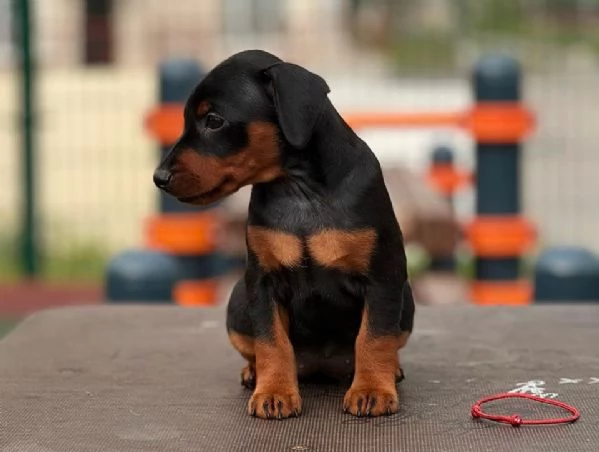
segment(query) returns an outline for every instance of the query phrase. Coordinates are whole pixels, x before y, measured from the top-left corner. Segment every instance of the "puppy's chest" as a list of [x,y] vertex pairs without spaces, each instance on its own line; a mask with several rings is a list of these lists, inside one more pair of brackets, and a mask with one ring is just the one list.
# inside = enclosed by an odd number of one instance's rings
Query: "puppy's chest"
[[264,271],[269,272],[285,269],[296,269],[300,271],[314,265],[346,272],[364,274],[368,272],[377,239],[377,234],[375,228],[365,228],[349,230],[329,228],[307,235],[299,235],[259,226],[247,226],[247,242],[249,250],[256,258],[260,266]]

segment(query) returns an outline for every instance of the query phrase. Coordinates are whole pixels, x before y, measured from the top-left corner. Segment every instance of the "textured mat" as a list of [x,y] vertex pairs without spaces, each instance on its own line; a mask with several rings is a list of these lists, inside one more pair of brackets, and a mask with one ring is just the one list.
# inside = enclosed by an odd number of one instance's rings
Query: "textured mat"
[[[227,343],[222,309],[187,310],[171,307],[91,307],[51,310],[32,316],[0,342],[0,452],[128,451],[485,451],[599,451],[599,305],[519,308],[420,308],[417,313],[415,332],[401,359],[407,378],[400,385],[402,406],[400,414],[378,419],[358,419],[342,413],[341,404],[345,387],[303,385],[304,414],[300,418],[283,421],[263,421],[246,416],[245,408],[249,393],[238,384],[242,361]],[[581,409],[581,421],[571,425],[517,428],[470,419],[470,406],[477,398],[512,389],[557,396]],[[553,408],[512,402],[497,402],[488,409],[512,414],[516,410],[523,416],[563,414]]]

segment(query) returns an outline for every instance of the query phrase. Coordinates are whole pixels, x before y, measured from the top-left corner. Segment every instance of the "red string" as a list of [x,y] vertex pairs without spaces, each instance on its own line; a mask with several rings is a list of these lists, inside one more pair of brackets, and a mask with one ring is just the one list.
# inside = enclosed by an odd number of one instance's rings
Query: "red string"
[[[543,398],[529,394],[513,393],[503,393],[484,398],[478,401],[472,406],[471,413],[473,418],[480,418],[494,421],[502,423],[510,424],[514,427],[518,427],[522,425],[544,425],[549,424],[572,423],[579,419],[580,415],[579,411],[575,408],[565,403],[556,400]],[[497,400],[510,398],[518,398],[531,400],[542,403],[559,407],[571,413],[571,416],[563,418],[554,418],[542,419],[524,420],[518,415],[505,416],[499,415],[491,415],[483,412],[481,406],[486,403]]]

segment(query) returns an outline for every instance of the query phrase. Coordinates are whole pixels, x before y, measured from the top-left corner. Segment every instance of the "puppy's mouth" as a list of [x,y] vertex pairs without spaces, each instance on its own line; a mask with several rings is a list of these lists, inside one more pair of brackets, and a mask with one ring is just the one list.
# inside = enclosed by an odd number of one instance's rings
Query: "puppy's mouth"
[[228,194],[226,190],[225,184],[224,182],[219,184],[214,188],[210,190],[197,195],[181,197],[176,198],[181,202],[194,205],[205,205],[210,204],[222,198]]

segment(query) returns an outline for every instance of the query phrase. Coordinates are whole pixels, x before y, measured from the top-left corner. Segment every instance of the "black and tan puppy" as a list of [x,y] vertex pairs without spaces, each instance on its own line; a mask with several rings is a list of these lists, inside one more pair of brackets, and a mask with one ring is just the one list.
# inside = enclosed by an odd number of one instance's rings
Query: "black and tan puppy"
[[408,279],[403,241],[378,160],[366,144],[345,123],[327,97],[330,88],[321,77],[263,51],[251,50],[233,55],[213,69],[192,93],[184,109],[185,128],[181,137],[154,173],[155,185],[184,202],[202,205],[212,203],[249,184],[253,185],[247,227],[248,258],[245,276],[234,288],[228,307],[227,329],[232,344],[248,362],[242,373],[242,384],[255,388],[248,405],[250,414],[263,418],[284,418],[300,414],[302,405],[297,378],[317,373],[354,377],[344,399],[344,410],[357,416],[380,416],[398,411],[396,380],[402,375],[397,351],[406,344],[413,325],[414,304]]

